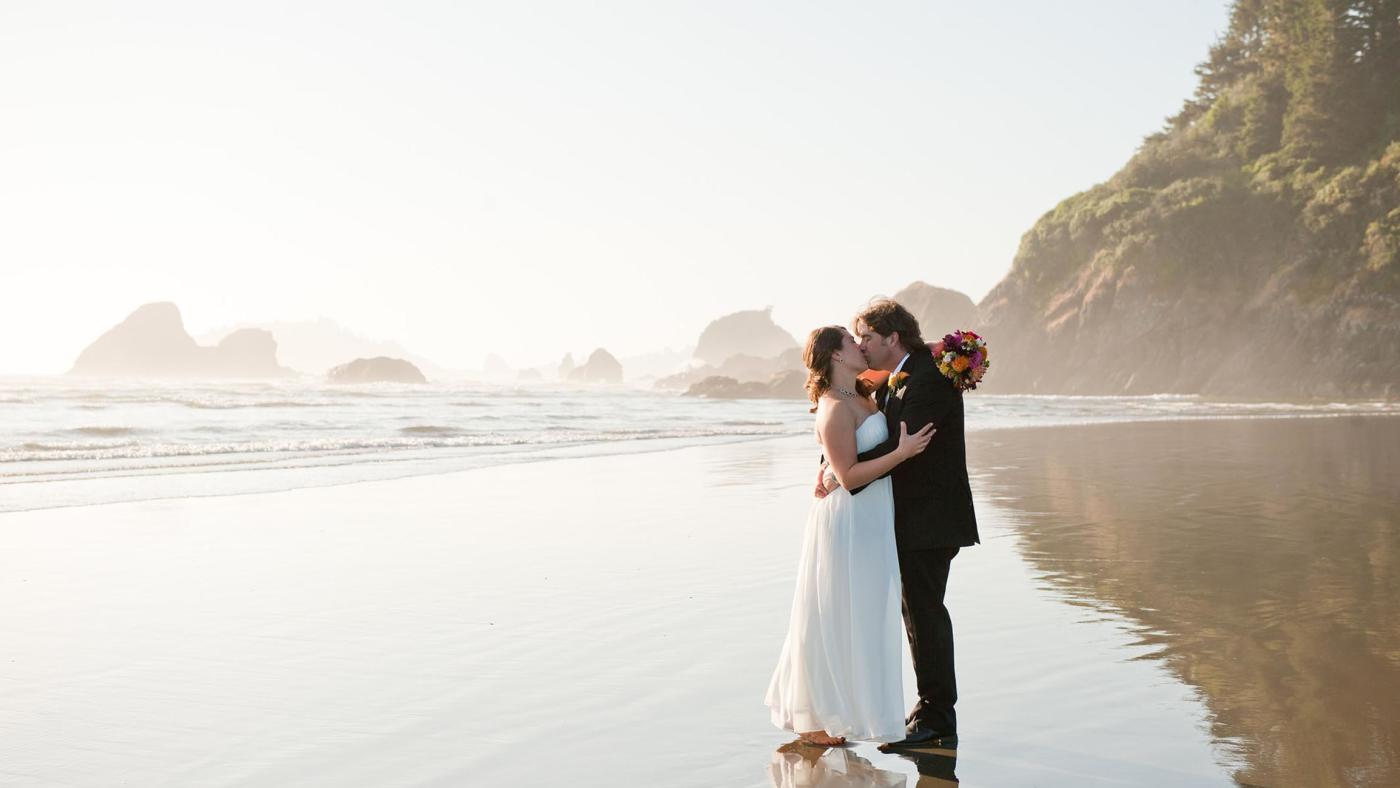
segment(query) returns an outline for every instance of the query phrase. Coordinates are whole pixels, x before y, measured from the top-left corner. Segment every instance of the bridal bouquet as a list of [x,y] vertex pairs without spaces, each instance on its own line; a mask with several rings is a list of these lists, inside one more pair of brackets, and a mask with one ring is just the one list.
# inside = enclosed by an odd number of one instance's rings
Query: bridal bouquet
[[983,377],[989,365],[986,341],[974,332],[960,330],[947,335],[931,347],[939,370],[950,379],[959,390],[974,390]]

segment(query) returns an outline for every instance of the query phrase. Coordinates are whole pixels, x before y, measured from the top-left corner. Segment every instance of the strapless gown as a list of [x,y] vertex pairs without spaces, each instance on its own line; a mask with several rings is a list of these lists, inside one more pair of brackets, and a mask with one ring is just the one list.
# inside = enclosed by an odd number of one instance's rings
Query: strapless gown
[[[853,497],[844,487],[812,503],[805,528],[787,636],[765,697],[774,725],[797,732],[819,730],[856,740],[893,741],[904,738],[903,658],[900,575],[894,532],[894,505],[889,477],[875,481]],[[858,451],[864,451],[886,440],[888,433],[883,414],[876,412],[863,421],[856,432]]]

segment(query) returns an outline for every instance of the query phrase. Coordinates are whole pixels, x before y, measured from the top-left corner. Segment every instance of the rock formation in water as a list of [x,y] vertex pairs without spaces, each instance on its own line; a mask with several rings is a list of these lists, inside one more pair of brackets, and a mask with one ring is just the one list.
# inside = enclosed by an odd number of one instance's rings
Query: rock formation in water
[[269,377],[287,375],[290,371],[278,365],[278,345],[273,335],[267,330],[248,328],[232,332],[217,345],[212,356],[214,366],[220,374],[238,377]]
[[1178,393],[1249,396],[1400,397],[1400,107],[1400,27],[1395,0],[1240,0],[1231,9],[1229,28],[1197,70],[1201,80],[1195,96],[1111,179],[1060,203],[1023,236],[1010,273],[979,305],[979,321],[993,351],[988,391],[1088,394]]
[[567,380],[576,367],[576,364],[571,353],[566,353],[558,367],[558,378],[561,380]]
[[773,322],[770,307],[762,310],[741,311],[720,318],[712,322],[704,329],[697,342],[694,355],[697,360],[710,365],[719,365],[735,355],[745,355],[762,358],[776,357],[788,350],[798,347],[797,341],[787,332]]
[[119,324],[106,332],[81,352],[69,374],[79,375],[123,377],[197,377],[220,378],[276,377],[288,375],[291,371],[280,366],[277,360],[277,343],[269,332],[258,329],[242,329],[229,334],[214,347],[199,345],[185,330],[181,315],[175,304],[166,301],[142,305]]
[[933,341],[952,331],[962,329],[977,330],[977,306],[968,296],[958,291],[934,286],[923,282],[915,282],[896,293],[892,298],[908,309],[919,322],[920,329],[926,340]]
[[684,396],[724,399],[806,399],[805,384],[807,376],[804,372],[791,371],[775,374],[767,381],[741,381],[731,377],[717,375],[707,377],[689,386]]
[[243,328],[257,328],[271,332],[277,343],[277,360],[285,366],[310,374],[321,375],[334,366],[352,358],[370,358],[384,356],[408,360],[429,376],[442,377],[447,373],[432,361],[409,351],[395,341],[368,339],[328,318],[323,317],[313,321],[282,321],[241,324],[233,328],[216,329],[200,335],[196,340],[206,344],[215,344],[234,331]]
[[805,369],[802,364],[799,350],[793,348],[774,358],[760,358],[742,354],[733,356],[716,366],[703,365],[659,379],[655,383],[655,388],[684,390],[710,377],[732,378],[741,383],[755,382],[766,383],[776,376],[793,371],[801,371],[805,376]]
[[427,383],[426,378],[416,366],[407,360],[385,357],[359,358],[331,369],[327,374],[328,381],[334,383],[370,383],[374,382]]
[[592,353],[584,364],[571,370],[568,375],[568,380],[576,382],[597,383],[621,383],[623,374],[622,366],[614,356],[604,349],[600,348]]
[[791,335],[772,322],[770,308],[730,314],[711,322],[698,340],[691,368],[656,379],[655,388],[686,391],[709,378],[732,378],[738,383],[760,383],[767,385],[776,375],[795,370],[802,370],[801,349]]
[[686,368],[693,358],[694,347],[668,348],[636,355],[622,357],[619,359],[627,373],[627,380],[634,382],[653,382],[660,378],[671,375]]

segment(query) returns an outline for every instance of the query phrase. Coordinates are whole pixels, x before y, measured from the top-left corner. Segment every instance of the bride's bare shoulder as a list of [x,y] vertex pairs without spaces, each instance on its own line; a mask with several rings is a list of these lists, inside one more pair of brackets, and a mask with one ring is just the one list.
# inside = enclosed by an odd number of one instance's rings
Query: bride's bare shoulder
[[854,424],[855,416],[852,409],[838,398],[827,393],[819,398],[817,404],[817,423],[819,431],[825,425],[837,425]]

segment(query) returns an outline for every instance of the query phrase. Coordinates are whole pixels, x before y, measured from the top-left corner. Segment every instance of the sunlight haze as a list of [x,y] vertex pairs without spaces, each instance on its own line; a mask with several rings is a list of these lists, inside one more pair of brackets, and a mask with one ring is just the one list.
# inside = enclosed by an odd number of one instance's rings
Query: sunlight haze
[[738,310],[774,306],[774,320],[799,338],[814,325],[845,320],[867,298],[922,280],[981,299],[1008,270],[1022,232],[1058,201],[1111,175],[1194,89],[1193,69],[1225,23],[1223,2],[1152,4],[1103,1],[1067,3],[512,3],[90,4],[6,3],[0,13],[0,199],[1,373],[61,374],[84,346],[144,302],[174,301],[192,335],[239,323],[330,318],[370,338],[391,340],[448,368],[475,368],[491,352],[518,366],[549,363],[602,346],[621,356],[691,345],[710,319]]

